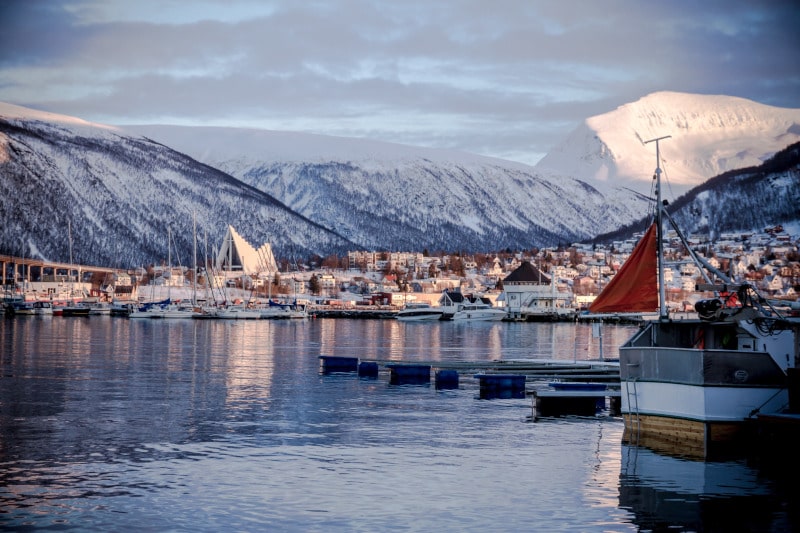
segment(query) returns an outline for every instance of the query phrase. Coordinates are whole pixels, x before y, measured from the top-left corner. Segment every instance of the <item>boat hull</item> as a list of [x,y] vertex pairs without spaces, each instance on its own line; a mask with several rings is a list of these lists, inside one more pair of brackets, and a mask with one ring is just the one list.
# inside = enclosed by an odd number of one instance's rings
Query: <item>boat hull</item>
[[501,321],[505,319],[507,315],[503,310],[479,310],[477,311],[460,311],[453,315],[452,320],[464,322],[467,321]]
[[61,316],[66,317],[88,317],[90,313],[90,309],[87,307],[64,307],[61,311]]
[[402,311],[397,314],[397,320],[402,321],[439,321],[442,316],[442,311],[437,311],[421,312],[419,311],[404,313]]
[[[669,338],[697,338],[696,330],[677,332],[675,323],[660,329],[646,330],[620,349],[621,410],[625,423],[624,441],[643,445],[657,450],[706,457],[742,446],[756,415],[781,412],[789,402],[785,372],[767,352],[737,349],[705,349],[670,346]],[[657,339],[663,346],[637,346],[637,339]],[[717,331],[716,339],[723,345],[724,331]]]

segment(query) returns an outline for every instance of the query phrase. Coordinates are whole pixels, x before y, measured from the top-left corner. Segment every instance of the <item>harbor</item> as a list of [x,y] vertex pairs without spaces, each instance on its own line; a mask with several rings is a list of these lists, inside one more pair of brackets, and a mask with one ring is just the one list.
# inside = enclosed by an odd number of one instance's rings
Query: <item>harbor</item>
[[[746,513],[757,531],[793,530],[797,497],[777,471],[748,462],[704,463],[638,451],[622,443],[623,420],[604,409],[591,416],[569,415],[532,418],[533,390],[551,388],[549,383],[601,382],[601,368],[597,341],[589,325],[569,323],[405,323],[394,320],[333,320],[277,321],[127,320],[108,316],[85,319],[0,319],[0,344],[11,349],[1,358],[0,417],[4,457],[0,471],[0,504],[4,529],[179,530],[189,523],[195,531],[251,529],[252,523],[282,531],[335,530],[522,529],[601,531],[637,531],[658,524],[708,531],[719,514],[707,514],[709,504],[722,513]],[[522,397],[483,399],[478,375],[524,376],[525,389]],[[320,356],[340,357],[378,366],[375,377],[359,376],[357,371],[321,373]],[[391,367],[430,366],[429,382],[392,384]],[[603,334],[604,353],[612,355],[636,327],[609,325]],[[436,370],[458,373],[458,387],[436,387]],[[685,476],[688,471],[704,477],[703,484]],[[670,505],[678,497],[688,506]]]

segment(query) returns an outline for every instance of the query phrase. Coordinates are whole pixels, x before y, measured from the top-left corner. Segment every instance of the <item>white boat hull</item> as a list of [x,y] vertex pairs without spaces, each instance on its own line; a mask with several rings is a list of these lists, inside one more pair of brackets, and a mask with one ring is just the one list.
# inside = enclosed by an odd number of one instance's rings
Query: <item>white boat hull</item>
[[442,317],[442,311],[432,311],[430,312],[419,312],[404,314],[401,312],[396,316],[397,320],[402,321],[408,322],[427,321],[439,321]]
[[502,321],[507,316],[506,312],[500,309],[485,309],[481,310],[463,310],[455,313],[452,318],[453,321],[459,321],[463,322],[470,321]]
[[193,311],[191,308],[175,307],[169,306],[164,308],[160,307],[156,307],[143,311],[135,311],[130,314],[128,318],[141,319],[139,318],[154,319],[180,319],[193,318]]
[[262,319],[261,312],[257,310],[226,310],[222,309],[216,313],[215,318],[222,319],[244,320],[245,319]]
[[781,387],[751,387],[696,386],[684,384],[638,381],[627,381],[622,383],[621,396],[621,413],[626,414],[651,415],[704,422],[726,422],[741,423],[756,413],[775,413],[788,403],[788,391]]
[[303,310],[284,309],[277,307],[273,307],[260,310],[260,318],[265,319],[272,319],[276,320],[285,319],[303,319],[308,317],[308,313]]

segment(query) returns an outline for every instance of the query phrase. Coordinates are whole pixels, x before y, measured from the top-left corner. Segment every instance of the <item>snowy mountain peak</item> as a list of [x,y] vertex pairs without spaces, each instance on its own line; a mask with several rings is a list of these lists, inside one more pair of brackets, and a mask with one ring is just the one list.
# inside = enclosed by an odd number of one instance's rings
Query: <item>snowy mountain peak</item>
[[583,180],[605,191],[620,187],[629,187],[644,193],[648,192],[656,164],[654,145],[642,146],[644,141],[668,135],[672,138],[661,143],[661,166],[673,192],[678,194],[728,170],[758,165],[778,151],[800,140],[800,110],[772,107],[736,97],[665,92],[656,92],[604,114],[589,118],[569,134],[566,139],[537,164],[535,169],[542,174],[568,176]]
[[0,102],[0,118],[10,121],[26,121],[31,122],[35,121],[61,125],[73,128],[89,128],[92,130],[102,129],[100,130],[119,131],[119,129],[113,126],[85,121],[79,118],[37,110],[2,102]]

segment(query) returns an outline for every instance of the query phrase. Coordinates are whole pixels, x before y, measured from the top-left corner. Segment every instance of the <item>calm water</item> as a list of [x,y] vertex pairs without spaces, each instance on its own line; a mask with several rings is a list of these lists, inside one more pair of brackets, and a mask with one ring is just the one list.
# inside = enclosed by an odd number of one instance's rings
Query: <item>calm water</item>
[[[744,462],[714,464],[685,461],[621,445],[622,421],[608,416],[530,421],[530,400],[479,400],[476,381],[462,374],[459,390],[438,391],[432,386],[392,386],[383,372],[376,381],[349,375],[320,375],[318,355],[339,355],[395,361],[474,361],[527,358],[596,359],[600,352],[588,326],[568,324],[406,324],[394,321],[346,320],[272,321],[139,321],[115,318],[17,318],[0,318],[2,373],[0,380],[0,528],[99,531],[410,531],[451,530],[546,531],[729,530],[784,531],[797,524],[797,504],[780,480]],[[632,328],[605,326],[603,339],[606,358],[630,335]]]

